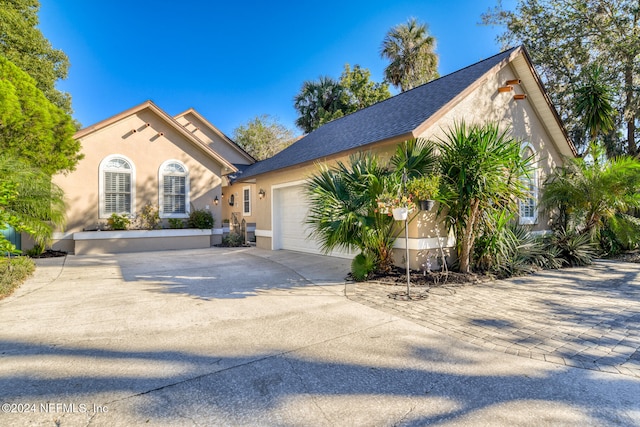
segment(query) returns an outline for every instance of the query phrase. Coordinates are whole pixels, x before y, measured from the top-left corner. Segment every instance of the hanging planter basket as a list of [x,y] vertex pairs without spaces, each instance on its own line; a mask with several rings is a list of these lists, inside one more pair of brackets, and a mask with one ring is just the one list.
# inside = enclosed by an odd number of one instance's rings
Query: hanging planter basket
[[420,209],[424,211],[430,211],[433,207],[435,203],[435,201],[433,200],[420,200],[419,203]]
[[394,220],[398,220],[398,221],[402,220],[406,220],[408,216],[408,208],[404,207],[398,207],[392,209]]

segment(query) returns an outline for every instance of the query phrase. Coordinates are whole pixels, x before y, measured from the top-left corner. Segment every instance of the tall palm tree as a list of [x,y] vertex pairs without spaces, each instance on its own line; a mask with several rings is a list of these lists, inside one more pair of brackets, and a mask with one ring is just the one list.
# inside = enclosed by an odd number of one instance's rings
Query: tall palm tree
[[426,24],[421,24],[414,18],[410,18],[406,24],[400,24],[389,30],[383,41],[381,49],[381,57],[389,59],[390,63],[385,70],[385,78],[393,85],[400,88],[403,92],[439,77],[437,69],[438,65],[438,56],[434,53],[436,42],[434,37],[429,35]]
[[509,136],[506,131],[500,131],[497,124],[471,125],[467,127],[463,121],[446,131],[444,138],[439,138],[441,185],[439,200],[448,210],[447,221],[455,233],[460,271],[466,273],[471,271],[475,240],[482,225],[483,218],[488,218],[490,212],[517,211],[517,199],[525,197],[526,193],[521,177],[528,174],[528,159],[522,159],[520,142]]
[[327,76],[321,76],[318,81],[305,81],[302,86],[301,90],[294,99],[294,107],[298,111],[299,116],[295,123],[299,127],[307,134],[317,128],[321,125],[343,115],[342,111],[344,106],[343,99],[343,93],[344,89],[337,80]]

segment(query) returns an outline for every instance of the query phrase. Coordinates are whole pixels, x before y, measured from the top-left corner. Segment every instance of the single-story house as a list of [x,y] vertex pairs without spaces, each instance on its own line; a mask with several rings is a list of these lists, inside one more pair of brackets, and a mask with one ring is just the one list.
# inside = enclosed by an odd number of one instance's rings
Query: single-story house
[[[242,213],[242,193],[235,210],[227,203],[223,203],[223,186],[228,184],[227,176],[256,161],[192,108],[173,118],[149,100],[139,105],[77,132],[75,136],[81,143],[84,156],[73,172],[54,176],[54,182],[64,189],[67,207],[67,222],[65,231],[54,234],[53,248],[77,254],[207,247],[221,242],[223,233],[223,219],[236,214],[247,222],[254,223],[250,211]],[[180,229],[107,231],[106,223],[113,213],[136,216],[147,203],[157,208],[164,228],[172,218],[186,220],[193,209],[209,210],[215,219],[214,228],[210,230]],[[253,185],[249,184],[250,193],[246,197],[254,197]]]
[[[367,150],[378,153],[383,158],[389,158],[399,143],[412,138],[436,138],[458,121],[463,120],[468,123],[498,122],[502,129],[510,129],[513,136],[523,140],[523,154],[533,154],[536,160],[536,171],[530,182],[533,197],[520,203],[520,222],[540,232],[548,227],[547,220],[538,214],[537,195],[539,185],[555,166],[562,164],[565,156],[575,156],[576,152],[532,65],[529,55],[524,47],[516,47],[371,106],[323,125],[273,157],[253,164],[245,169],[235,185],[252,183],[265,195],[256,213],[256,243],[258,247],[271,250],[286,249],[315,253],[320,253],[319,243],[309,239],[305,219],[308,209],[303,187],[307,178],[318,171],[318,163],[332,164],[338,161],[347,161],[351,154]],[[410,268],[420,269],[436,265],[441,247],[451,249],[455,243],[452,237],[436,223],[434,212],[421,212],[419,218],[411,223],[409,231]],[[400,263],[405,250],[405,238],[396,240],[396,261]],[[350,257],[355,254],[333,253],[338,256]]]
[[[318,163],[332,164],[346,160],[354,153],[371,150],[388,159],[400,142],[416,137],[435,138],[462,119],[467,123],[494,121],[523,141],[523,153],[536,158],[536,172],[529,183],[533,197],[520,203],[520,222],[539,232],[548,228],[547,220],[538,214],[537,193],[539,185],[555,166],[576,153],[524,47],[515,47],[433,81],[321,126],[271,158],[258,162],[192,108],[172,118],[150,100],[80,131],[75,136],[81,141],[84,158],[73,172],[53,178],[65,191],[68,208],[66,230],[55,234],[53,247],[77,254],[204,247],[219,243],[229,228],[240,227],[255,240],[257,247],[273,250],[283,249],[320,253],[320,244],[310,239],[305,221],[309,206],[302,189],[307,178],[318,171]],[[211,210],[215,221],[213,230],[103,231],[104,225],[113,211],[134,215],[146,204],[158,205],[165,227],[170,218],[186,218],[192,209]],[[450,250],[455,242],[431,212],[423,212],[411,224],[408,237],[411,267],[417,269],[436,265],[440,248]],[[405,252],[405,238],[396,241],[398,263]],[[354,253],[332,253],[337,256],[353,257]]]

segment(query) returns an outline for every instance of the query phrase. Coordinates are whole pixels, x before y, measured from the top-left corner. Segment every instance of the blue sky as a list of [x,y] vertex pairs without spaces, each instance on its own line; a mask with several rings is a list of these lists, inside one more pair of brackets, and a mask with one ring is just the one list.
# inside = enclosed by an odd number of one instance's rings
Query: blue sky
[[[230,137],[236,127],[261,114],[270,114],[300,135],[294,124],[296,117],[293,100],[304,80],[316,80],[321,74],[339,78],[345,63],[370,69],[374,81],[382,81],[386,61],[379,57],[380,46],[388,29],[413,17],[428,24],[430,33],[436,37],[440,74],[444,75],[498,53],[501,48],[494,39],[503,29],[478,25],[482,13],[495,6],[497,0],[369,0],[309,2],[303,1],[250,1],[228,2],[200,0],[185,3],[174,0],[130,1],[42,0],[39,16],[41,30],[55,48],[62,49],[69,57],[71,66],[68,78],[58,84],[59,89],[71,93],[75,118],[85,127],[150,99],[172,116],[193,107]],[[516,0],[502,2],[506,8],[514,6]]]

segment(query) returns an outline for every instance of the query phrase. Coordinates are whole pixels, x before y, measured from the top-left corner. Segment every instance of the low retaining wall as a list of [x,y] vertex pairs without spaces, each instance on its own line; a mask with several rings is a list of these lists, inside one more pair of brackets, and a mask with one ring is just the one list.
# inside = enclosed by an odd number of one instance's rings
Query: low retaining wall
[[77,232],[70,234],[59,240],[53,246],[59,246],[69,248],[73,246],[72,252],[77,255],[134,252],[208,248],[214,244],[219,236],[214,230],[186,229],[168,229],[166,230],[134,230]]

